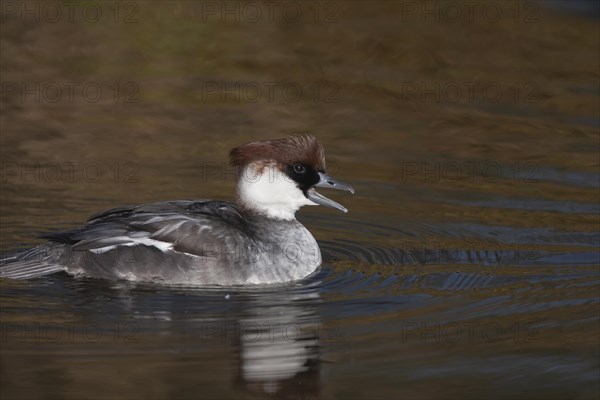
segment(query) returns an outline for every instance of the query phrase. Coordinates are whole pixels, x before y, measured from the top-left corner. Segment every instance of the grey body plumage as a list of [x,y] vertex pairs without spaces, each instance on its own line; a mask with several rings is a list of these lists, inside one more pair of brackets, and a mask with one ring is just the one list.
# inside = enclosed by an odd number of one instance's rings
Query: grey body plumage
[[57,265],[70,274],[99,278],[179,284],[210,285],[258,283],[273,283],[291,281],[307,276],[317,268],[321,260],[317,243],[309,231],[297,221],[274,220],[260,216],[243,215],[235,204],[219,201],[200,200],[163,202],[131,207],[121,207],[93,216],[84,228],[45,236],[51,242],[41,247],[36,257],[48,264]]

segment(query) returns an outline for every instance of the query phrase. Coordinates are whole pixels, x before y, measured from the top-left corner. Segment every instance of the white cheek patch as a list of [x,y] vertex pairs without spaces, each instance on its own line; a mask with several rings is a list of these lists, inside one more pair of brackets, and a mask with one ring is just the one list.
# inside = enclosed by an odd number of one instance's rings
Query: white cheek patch
[[298,188],[296,183],[274,165],[266,165],[261,169],[257,169],[255,164],[251,164],[244,169],[238,182],[238,191],[240,199],[244,206],[248,208],[264,214],[270,217],[278,219],[291,220],[295,219],[295,212],[304,205],[316,205],[312,201],[308,200],[302,191]]

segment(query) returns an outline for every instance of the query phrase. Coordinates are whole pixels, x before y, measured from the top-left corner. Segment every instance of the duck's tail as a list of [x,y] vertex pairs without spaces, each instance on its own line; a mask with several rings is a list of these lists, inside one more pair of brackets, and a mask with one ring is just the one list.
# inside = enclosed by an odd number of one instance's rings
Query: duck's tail
[[62,245],[54,243],[47,243],[27,250],[22,250],[4,254],[0,254],[0,278],[21,279],[28,279],[50,274],[65,270],[65,266],[59,263],[60,255],[62,251]]

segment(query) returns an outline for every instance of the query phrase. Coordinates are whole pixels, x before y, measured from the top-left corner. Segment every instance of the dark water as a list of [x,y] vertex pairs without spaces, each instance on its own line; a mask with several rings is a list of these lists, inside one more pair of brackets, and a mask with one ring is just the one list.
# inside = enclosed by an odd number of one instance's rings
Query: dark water
[[[428,12],[420,2],[374,2],[285,3],[303,10],[299,18],[275,10],[271,20],[264,5],[259,19],[240,3],[229,1],[230,15],[216,2],[90,2],[78,4],[70,21],[66,8],[58,19],[38,2],[3,2],[0,48],[2,81],[0,230],[2,251],[35,244],[39,233],[76,226],[96,211],[119,205],[182,198],[233,198],[234,175],[225,162],[229,149],[243,142],[309,131],[325,144],[331,174],[356,186],[356,196],[331,195],[351,210],[347,215],[320,208],[303,209],[298,216],[319,241],[325,262],[318,274],[290,286],[253,288],[186,288],[77,279],[61,274],[29,281],[0,281],[0,398],[14,398],[426,398],[597,398],[600,392],[599,217],[599,27],[593,9],[584,16],[554,2],[550,8],[531,2],[475,2],[473,19],[466,18],[465,3],[455,2],[463,13],[457,20],[446,2],[430,2]],[[94,9],[103,12],[95,23]]]

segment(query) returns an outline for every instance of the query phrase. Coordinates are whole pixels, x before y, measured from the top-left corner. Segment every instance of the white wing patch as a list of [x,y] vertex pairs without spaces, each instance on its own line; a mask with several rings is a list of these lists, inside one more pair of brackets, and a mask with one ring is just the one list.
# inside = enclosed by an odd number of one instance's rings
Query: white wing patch
[[[207,225],[196,225],[197,222],[187,216],[177,215],[170,215],[168,216],[156,216],[142,222],[141,225],[150,225],[154,223],[160,223],[169,222],[161,228],[154,232],[142,231],[131,231],[124,234],[94,240],[94,239],[82,242],[87,248],[87,249],[95,254],[101,254],[115,249],[121,246],[130,247],[139,245],[155,247],[163,252],[174,251],[175,243],[171,243],[171,239],[165,239],[166,236],[172,236],[171,234],[182,228],[186,224],[192,222],[198,231],[210,230],[212,228]],[[196,257],[198,256],[184,252],[176,251],[189,256]],[[89,244],[95,245],[95,248],[90,248]]]
[[158,236],[170,234],[172,232],[180,228],[183,224],[187,223],[191,219],[186,219],[175,223],[167,225],[151,235],[154,236]]
[[136,238],[130,237],[130,241],[125,243],[116,244],[94,249],[90,249],[90,251],[96,254],[101,254],[114,249],[120,246],[128,246],[143,245],[155,247],[164,252],[168,251],[173,249],[173,244],[145,237]]

